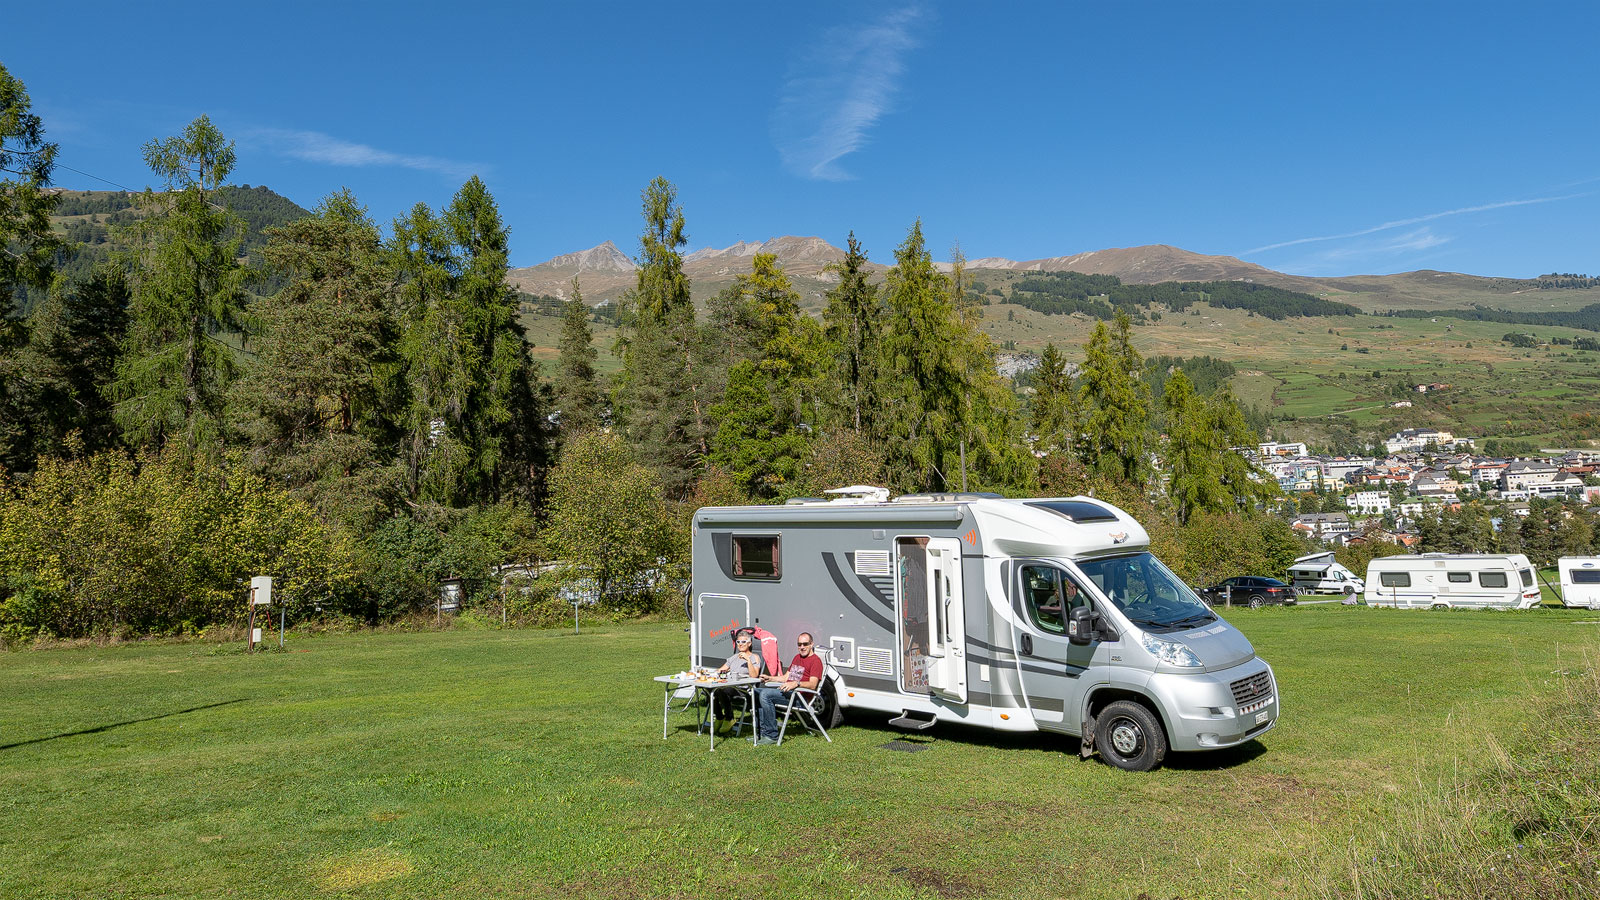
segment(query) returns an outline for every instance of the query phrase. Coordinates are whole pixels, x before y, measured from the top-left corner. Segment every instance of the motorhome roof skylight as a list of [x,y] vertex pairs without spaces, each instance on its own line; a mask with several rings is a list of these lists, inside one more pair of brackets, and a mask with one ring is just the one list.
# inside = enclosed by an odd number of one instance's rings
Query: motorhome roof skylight
[[1098,504],[1081,501],[1062,500],[1033,502],[1026,505],[1047,510],[1078,524],[1090,522],[1115,521],[1117,516],[1105,507]]

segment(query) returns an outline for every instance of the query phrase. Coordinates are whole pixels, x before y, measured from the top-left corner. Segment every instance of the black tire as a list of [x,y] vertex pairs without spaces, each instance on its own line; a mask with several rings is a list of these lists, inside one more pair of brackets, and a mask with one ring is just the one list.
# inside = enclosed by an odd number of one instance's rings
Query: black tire
[[1162,725],[1156,715],[1147,707],[1134,701],[1120,700],[1107,705],[1096,717],[1096,730],[1095,747],[1106,761],[1115,767],[1129,771],[1150,771],[1160,766],[1168,751],[1168,741]]
[[1248,601],[1249,608],[1259,608],[1265,604],[1265,598],[1260,595],[1252,595]]
[[815,703],[818,719],[826,729],[831,730],[842,724],[845,718],[844,711],[837,701],[836,692],[830,681],[824,687]]
[[1345,586],[1344,593],[1346,597],[1354,596],[1356,592],[1353,586]]

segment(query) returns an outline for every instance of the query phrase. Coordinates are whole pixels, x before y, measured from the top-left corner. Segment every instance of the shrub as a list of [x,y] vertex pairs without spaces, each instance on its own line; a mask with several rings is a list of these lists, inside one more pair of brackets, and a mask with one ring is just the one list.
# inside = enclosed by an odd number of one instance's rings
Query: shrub
[[358,583],[359,557],[347,536],[322,524],[309,506],[237,467],[193,464],[172,453],[131,457],[119,451],[78,459],[43,458],[27,485],[0,481],[0,621],[9,641],[35,635],[128,637],[154,634],[197,633],[212,625],[237,621],[247,613],[245,581],[254,574],[275,576],[275,600],[295,606],[320,605],[338,609],[350,600]]

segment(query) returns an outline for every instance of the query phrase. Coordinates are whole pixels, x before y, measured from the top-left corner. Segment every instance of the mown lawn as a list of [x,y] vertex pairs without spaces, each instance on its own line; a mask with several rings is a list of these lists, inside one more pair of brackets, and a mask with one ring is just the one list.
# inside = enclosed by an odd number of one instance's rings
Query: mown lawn
[[660,693],[648,677],[684,667],[688,640],[682,624],[585,627],[583,634],[497,630],[291,638],[289,652],[247,656],[198,644],[13,652],[0,658],[0,897],[626,897],[841,896],[1218,897],[1296,894],[1336,870],[1393,796],[1480,761],[1487,732],[1506,730],[1555,672],[1600,645],[1599,617],[1585,610],[1463,614],[1328,606],[1228,612],[1277,670],[1284,699],[1282,724],[1256,744],[1220,754],[1176,756],[1159,772],[1130,775],[1077,757],[1075,741],[937,727],[920,753],[882,749],[896,734],[879,715],[850,721],[829,744],[805,734],[776,749],[731,742],[711,755],[681,717],[668,741],[660,739]]

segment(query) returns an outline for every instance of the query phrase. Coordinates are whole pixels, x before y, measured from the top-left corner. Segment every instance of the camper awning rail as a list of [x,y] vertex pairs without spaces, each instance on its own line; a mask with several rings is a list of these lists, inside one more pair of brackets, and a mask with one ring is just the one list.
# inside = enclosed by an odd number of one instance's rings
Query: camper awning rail
[[947,524],[960,522],[965,514],[962,506],[873,507],[869,509],[859,505],[842,505],[838,507],[823,506],[807,507],[790,506],[723,508],[698,513],[696,519],[701,525],[783,524],[806,525],[815,524],[920,523]]

